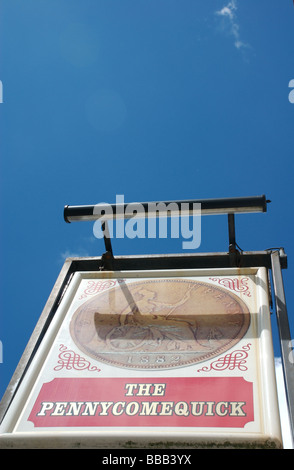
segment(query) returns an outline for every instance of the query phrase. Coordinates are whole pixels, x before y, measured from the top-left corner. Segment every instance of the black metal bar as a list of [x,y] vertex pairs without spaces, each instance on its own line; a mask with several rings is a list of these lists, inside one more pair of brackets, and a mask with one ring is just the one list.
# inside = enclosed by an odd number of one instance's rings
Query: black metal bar
[[[232,267],[232,258],[230,254],[221,252],[222,253],[202,253],[178,254],[156,255],[115,256],[113,260],[113,271],[132,270],[146,270],[169,269],[195,269],[226,268]],[[262,251],[256,252],[241,252],[238,258],[238,263],[235,267],[249,268],[256,267],[265,267],[271,270],[271,252]],[[101,257],[90,257],[88,258],[73,258],[72,260],[75,270],[86,271],[95,271],[100,265],[101,261]],[[282,270],[287,268],[287,256],[284,255],[280,257]]]
[[229,253],[236,252],[236,245],[235,226],[235,218],[234,214],[228,214],[228,220],[229,238]]
[[281,354],[284,375],[286,394],[287,399],[292,437],[294,441],[294,358],[292,348],[291,334],[290,329],[287,311],[284,289],[281,269],[280,256],[280,251],[275,251],[271,253],[272,267],[272,274],[274,290],[277,321],[280,338]]
[[112,257],[113,255],[113,251],[112,247],[110,234],[108,225],[107,221],[104,221],[102,224],[102,228],[104,239],[105,246],[106,252],[110,253]]
[[129,218],[135,216],[134,212],[139,206],[143,213],[139,213],[142,217],[165,216],[169,216],[173,214],[185,209],[185,214],[192,215],[195,213],[195,204],[201,204],[201,215],[228,214],[254,212],[266,212],[268,200],[263,196],[228,198],[189,200],[169,201],[164,201],[122,204],[109,204],[99,205],[101,212],[105,207],[105,214],[97,213],[97,205],[86,205],[72,206],[66,205],[64,208],[64,218],[67,223],[78,221],[90,221],[100,219],[103,215],[103,219],[124,218]]

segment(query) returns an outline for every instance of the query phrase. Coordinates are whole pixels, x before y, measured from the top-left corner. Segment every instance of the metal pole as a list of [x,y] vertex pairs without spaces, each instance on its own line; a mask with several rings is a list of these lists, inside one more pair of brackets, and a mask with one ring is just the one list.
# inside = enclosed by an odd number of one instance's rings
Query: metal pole
[[[136,217],[146,217],[171,216],[174,212],[178,215],[180,209],[182,215],[195,215],[195,204],[201,204],[201,215],[229,214],[240,213],[267,212],[267,205],[270,201],[266,199],[265,195],[261,196],[230,198],[206,199],[171,201],[161,201],[111,204],[87,205],[72,206],[66,205],[64,208],[64,220],[68,223],[79,221],[92,221],[103,217],[103,220],[120,219],[125,219],[133,217],[136,213]],[[94,210],[99,206],[99,212]]]
[[113,252],[112,247],[110,235],[108,223],[109,222],[105,221],[102,224],[102,229],[104,238],[105,248],[107,252],[111,254],[111,256],[113,256]]
[[236,245],[235,226],[235,218],[234,214],[228,214],[228,219],[229,237],[229,252],[233,253],[234,252],[236,251]]
[[277,321],[280,339],[282,363],[283,367],[286,393],[287,400],[290,420],[290,424],[292,432],[292,438],[294,441],[294,358],[292,349],[292,345],[290,329],[288,318],[285,296],[282,275],[280,260],[280,251],[275,251],[271,253],[272,269],[272,273],[274,290]]

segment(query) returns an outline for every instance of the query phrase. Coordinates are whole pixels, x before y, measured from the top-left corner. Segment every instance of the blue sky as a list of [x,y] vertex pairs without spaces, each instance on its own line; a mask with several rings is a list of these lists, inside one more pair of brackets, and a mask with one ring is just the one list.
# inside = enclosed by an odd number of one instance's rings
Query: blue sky
[[[293,203],[293,145],[294,105],[291,101],[289,83],[294,77],[294,9],[292,0],[155,0],[8,0],[1,0],[1,30],[0,77],[3,87],[3,101],[0,105],[1,123],[0,133],[1,289],[0,339],[3,346],[3,362],[0,366],[0,396],[4,392],[46,302],[66,256],[100,256],[104,250],[103,241],[93,238],[93,223],[66,224],[63,220],[63,205],[113,203],[117,194],[123,194],[126,202],[249,196],[265,194],[272,201],[266,214],[241,215],[236,217],[237,242],[245,251],[284,246],[288,256],[289,266],[284,275],[290,322],[293,331]],[[182,253],[182,240],[123,240],[113,240],[114,254]],[[203,217],[200,252],[228,251],[226,216]],[[274,330],[275,352],[279,356],[277,334]]]

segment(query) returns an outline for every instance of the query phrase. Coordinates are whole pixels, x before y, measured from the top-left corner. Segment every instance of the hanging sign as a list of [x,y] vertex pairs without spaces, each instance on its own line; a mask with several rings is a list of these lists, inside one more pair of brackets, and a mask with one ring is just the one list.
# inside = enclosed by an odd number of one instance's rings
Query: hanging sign
[[275,378],[266,269],[262,268],[231,269],[106,272],[76,272],[4,419],[1,427],[0,446],[55,447],[149,448],[247,447],[282,447]]

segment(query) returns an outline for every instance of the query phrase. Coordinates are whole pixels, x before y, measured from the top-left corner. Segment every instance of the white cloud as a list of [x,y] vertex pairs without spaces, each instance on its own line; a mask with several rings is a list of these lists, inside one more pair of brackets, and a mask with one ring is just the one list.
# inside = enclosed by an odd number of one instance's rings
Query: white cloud
[[224,7],[219,11],[216,13],[222,16],[228,16],[233,22],[234,14],[234,10],[236,10],[236,5],[234,1],[231,1],[228,5]]
[[239,49],[250,46],[248,44],[241,40],[240,35],[239,29],[239,25],[237,21],[237,17],[236,13],[237,9],[237,0],[231,0],[228,4],[218,11],[216,11],[216,15],[222,18],[223,22],[222,26],[224,30],[228,31],[229,34],[233,36],[235,48]]
[[66,252],[61,253],[60,257],[60,261],[63,263],[67,258],[84,257],[88,257],[89,256],[85,251],[81,250],[81,252],[73,252],[69,250],[64,251]]

